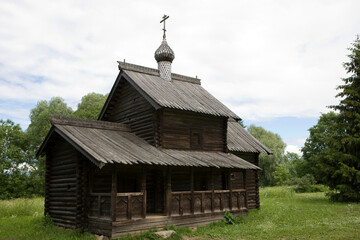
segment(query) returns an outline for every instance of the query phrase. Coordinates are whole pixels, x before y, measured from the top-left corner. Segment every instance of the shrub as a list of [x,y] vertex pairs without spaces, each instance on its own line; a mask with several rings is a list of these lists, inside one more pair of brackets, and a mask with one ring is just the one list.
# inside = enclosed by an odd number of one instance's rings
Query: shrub
[[316,184],[316,181],[313,175],[309,174],[306,175],[300,178],[295,178],[292,182],[295,186],[294,188],[295,192],[300,193],[321,192],[323,192],[327,191],[327,188],[326,187],[322,185]]
[[286,167],[285,164],[280,164],[276,166],[275,169],[274,173],[273,173],[275,181],[275,184],[279,186],[286,185],[288,184],[289,180],[289,172]]
[[228,211],[225,211],[223,221],[226,223],[224,224],[228,224],[232,225],[236,223],[236,219],[235,216]]

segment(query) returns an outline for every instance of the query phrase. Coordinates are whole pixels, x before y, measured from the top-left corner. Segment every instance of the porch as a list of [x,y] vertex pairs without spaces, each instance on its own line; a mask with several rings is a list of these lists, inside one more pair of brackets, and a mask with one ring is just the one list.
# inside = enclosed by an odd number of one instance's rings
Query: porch
[[[222,218],[225,211],[229,211],[235,214],[247,214],[247,193],[245,189],[245,171],[238,169],[241,174],[241,184],[232,184],[234,176],[233,172],[228,169],[197,169],[192,167],[184,168],[167,167],[163,168],[159,167],[149,168],[142,167],[141,170],[129,168],[125,169],[117,168],[108,173],[104,172],[102,176],[102,185],[106,186],[111,176],[111,191],[97,192],[99,187],[90,186],[88,213],[89,229],[102,234],[111,233],[112,237],[119,236],[123,233],[148,229],[152,227],[163,227],[167,225],[190,226],[205,224]],[[90,180],[95,181],[101,178],[92,176]],[[126,187],[119,186],[125,181]],[[234,189],[232,185],[243,188]],[[141,190],[124,192],[126,190]]]

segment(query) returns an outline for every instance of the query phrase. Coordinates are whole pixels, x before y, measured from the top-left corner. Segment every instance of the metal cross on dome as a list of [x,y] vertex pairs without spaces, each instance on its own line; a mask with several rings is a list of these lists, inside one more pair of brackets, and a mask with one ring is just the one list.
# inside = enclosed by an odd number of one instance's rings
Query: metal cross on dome
[[164,15],[162,20],[159,22],[162,23],[163,21],[164,25],[163,30],[164,31],[163,38],[165,41],[166,37],[166,33],[165,22],[169,17],[170,16]]

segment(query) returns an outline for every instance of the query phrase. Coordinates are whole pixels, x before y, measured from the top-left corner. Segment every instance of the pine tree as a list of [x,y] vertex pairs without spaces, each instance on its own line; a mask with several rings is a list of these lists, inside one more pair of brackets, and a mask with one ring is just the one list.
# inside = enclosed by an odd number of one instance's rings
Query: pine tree
[[335,123],[332,130],[335,134],[327,139],[328,144],[328,148],[324,150],[324,154],[320,157],[318,170],[324,183],[328,185],[333,191],[330,197],[336,201],[360,201],[360,40],[358,35],[357,38],[349,49],[352,53],[347,57],[351,58],[349,62],[342,64],[350,76],[341,80],[345,83],[337,88],[340,92],[335,96],[341,99],[339,104],[329,107],[339,112],[334,117]]

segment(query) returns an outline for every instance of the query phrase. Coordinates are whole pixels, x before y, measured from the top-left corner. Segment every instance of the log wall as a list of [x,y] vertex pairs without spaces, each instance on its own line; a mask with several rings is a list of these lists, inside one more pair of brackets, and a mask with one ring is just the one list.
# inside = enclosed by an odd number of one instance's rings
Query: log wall
[[59,137],[56,143],[51,146],[51,151],[48,151],[46,161],[46,165],[45,204],[45,213],[50,215],[53,222],[58,225],[73,228],[82,228],[86,227],[87,215],[87,190],[88,186],[87,181],[88,178],[87,173],[88,163],[71,145],[61,138]]
[[227,142],[226,144],[227,123],[226,118],[213,116],[209,115],[184,111],[167,109],[163,109],[159,115],[159,128],[157,129],[159,136],[160,145],[164,148],[189,150],[220,151],[226,151]]
[[[258,172],[255,170],[246,170],[242,171],[236,172],[233,174],[232,183],[234,188],[245,188],[247,191],[248,205],[248,209],[259,209],[260,207],[259,193]],[[257,166],[258,166],[258,158],[259,154],[257,153],[232,152],[232,153],[253,164]],[[245,176],[245,181],[244,179]]]
[[137,135],[145,140],[150,144],[155,145],[155,134],[154,136],[155,128],[155,120],[154,122],[155,114],[155,110],[140,93],[131,86],[132,85],[122,78],[118,92],[115,93],[117,100],[109,107],[111,111],[110,115],[103,118],[103,120],[122,123],[129,124],[133,132]]

